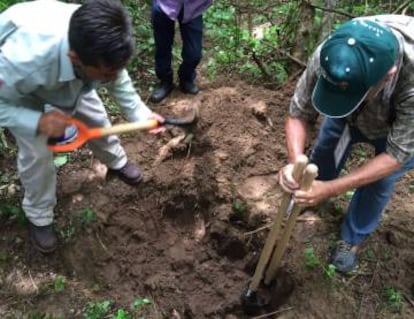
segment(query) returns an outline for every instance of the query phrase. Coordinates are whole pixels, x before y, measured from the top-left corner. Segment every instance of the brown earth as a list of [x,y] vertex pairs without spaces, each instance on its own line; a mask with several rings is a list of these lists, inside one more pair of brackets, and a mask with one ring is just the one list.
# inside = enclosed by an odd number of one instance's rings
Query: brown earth
[[[60,314],[65,318],[89,318],[84,313],[88,302],[112,300],[112,309],[128,309],[135,298],[148,297],[152,303],[133,313],[135,318],[247,318],[240,305],[240,297],[251,277],[268,232],[268,224],[277,215],[281,192],[276,181],[276,173],[286,163],[283,124],[293,85],[276,90],[269,90],[228,79],[211,83],[202,81],[203,92],[196,97],[189,97],[177,92],[154,110],[164,115],[179,116],[195,103],[200,104],[200,120],[193,132],[195,137],[186,144],[180,141],[183,130],[170,127],[164,134],[156,136],[138,133],[125,134],[122,139],[130,159],[140,164],[145,173],[145,181],[137,188],[131,187],[110,176],[102,180],[107,170],[94,160],[86,148],[71,154],[69,163],[60,168],[56,220],[61,246],[55,254],[45,256],[33,250],[27,239],[26,229],[13,217],[1,217],[0,260],[0,318],[56,318]],[[413,181],[412,172],[400,181],[380,227],[365,244],[360,254],[360,266],[356,274],[346,275],[325,273],[330,248],[337,238],[342,215],[348,202],[345,195],[329,201],[314,212],[308,212],[300,216],[282,262],[281,271],[273,288],[277,297],[271,307],[262,310],[263,318],[414,318],[414,199],[411,193]],[[16,183],[14,154],[0,156],[4,174]],[[356,165],[368,150],[356,148],[349,166]],[[59,292],[54,286],[59,275],[66,278],[65,288]],[[97,218],[92,221],[81,221],[85,210],[92,211]],[[312,257],[305,258],[304,250],[314,248],[313,260],[319,265],[310,265]],[[385,294],[387,288],[394,288],[395,295]],[[293,288],[284,286],[285,281],[293,283]],[[13,197],[16,204],[18,192]]]

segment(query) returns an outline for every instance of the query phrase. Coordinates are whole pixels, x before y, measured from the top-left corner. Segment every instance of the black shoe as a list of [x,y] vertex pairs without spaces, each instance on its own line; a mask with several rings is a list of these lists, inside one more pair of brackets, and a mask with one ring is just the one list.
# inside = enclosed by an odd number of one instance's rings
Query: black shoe
[[160,102],[170,94],[174,87],[173,82],[161,81],[156,87],[152,93],[150,97],[150,101],[156,103]]
[[200,90],[198,86],[192,82],[180,82],[180,90],[184,93],[192,94],[194,95],[198,94]]
[[124,182],[130,185],[135,185],[139,184],[142,180],[143,179],[143,175],[140,170],[138,166],[132,163],[128,162],[127,162],[125,166],[120,169],[116,170],[111,169],[110,171],[114,173]]
[[32,242],[34,247],[39,251],[43,253],[51,253],[56,250],[57,246],[57,237],[52,224],[45,226],[37,226],[31,223],[29,223],[30,238]]

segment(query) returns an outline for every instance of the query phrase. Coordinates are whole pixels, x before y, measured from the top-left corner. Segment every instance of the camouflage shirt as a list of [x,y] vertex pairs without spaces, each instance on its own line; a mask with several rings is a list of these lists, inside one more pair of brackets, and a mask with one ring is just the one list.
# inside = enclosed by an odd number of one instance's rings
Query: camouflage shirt
[[[400,162],[404,162],[414,156],[414,17],[399,15],[378,15],[364,18],[386,25],[391,28],[399,40],[400,50],[397,62],[398,70],[396,75],[374,99],[364,103],[355,111],[345,118],[349,125],[358,128],[368,139],[387,138],[386,152]],[[310,59],[306,69],[297,84],[295,92],[290,105],[290,115],[304,120],[312,124],[320,114],[312,107],[311,96],[320,72],[319,54],[321,46],[319,46]]]

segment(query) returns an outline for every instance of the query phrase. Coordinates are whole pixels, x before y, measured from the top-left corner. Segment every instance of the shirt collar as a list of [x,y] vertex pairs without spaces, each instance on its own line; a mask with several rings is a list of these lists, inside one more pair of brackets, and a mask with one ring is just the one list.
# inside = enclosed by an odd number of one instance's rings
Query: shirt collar
[[72,63],[68,56],[69,48],[69,43],[67,37],[66,37],[62,40],[60,48],[60,62],[59,77],[59,81],[63,82],[70,81],[76,79],[75,73],[74,72]]

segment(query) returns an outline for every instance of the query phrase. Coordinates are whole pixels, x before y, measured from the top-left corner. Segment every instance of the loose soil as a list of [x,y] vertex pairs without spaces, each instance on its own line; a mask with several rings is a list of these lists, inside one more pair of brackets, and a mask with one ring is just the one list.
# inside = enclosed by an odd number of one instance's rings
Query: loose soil
[[[70,162],[59,169],[58,203],[55,222],[59,233],[60,247],[53,255],[46,256],[34,251],[28,240],[25,226],[16,217],[1,217],[0,260],[0,318],[45,318],[41,314],[61,315],[65,318],[84,318],[87,302],[112,300],[112,314],[118,309],[130,310],[131,303],[137,298],[147,297],[152,303],[133,313],[135,318],[227,318],[251,318],[243,313],[239,298],[252,276],[271,223],[277,213],[282,194],[275,175],[286,162],[283,125],[294,82],[276,90],[271,90],[228,79],[213,82],[201,80],[202,92],[194,98],[174,91],[171,97],[153,109],[162,115],[179,117],[195,104],[200,106],[200,119],[186,140],[182,139],[183,130],[171,127],[161,135],[132,133],[121,136],[130,160],[139,164],[145,173],[145,181],[138,187],[128,186],[112,176],[105,176],[107,170],[95,160],[86,147],[70,155]],[[394,196],[385,213],[381,226],[362,247],[358,272],[348,275],[326,273],[329,251],[337,238],[342,217],[347,207],[349,196],[343,195],[301,215],[282,261],[281,271],[276,282],[280,287],[273,305],[260,313],[267,318],[414,318],[414,217],[413,176],[411,172],[398,183]],[[3,173],[10,177],[9,185],[16,184],[14,155],[5,153],[0,156]],[[349,164],[349,170],[369,156],[371,150],[356,146]],[[61,292],[55,285],[57,276],[64,276],[66,283]],[[18,203],[20,193],[8,194],[7,203]],[[313,247],[314,266],[303,253]],[[283,291],[286,279],[292,284],[293,291]],[[394,304],[389,292],[388,288],[394,289]],[[2,202],[6,203],[6,193],[3,187]],[[93,213],[88,220],[86,212]],[[113,122],[121,121],[117,116]]]

